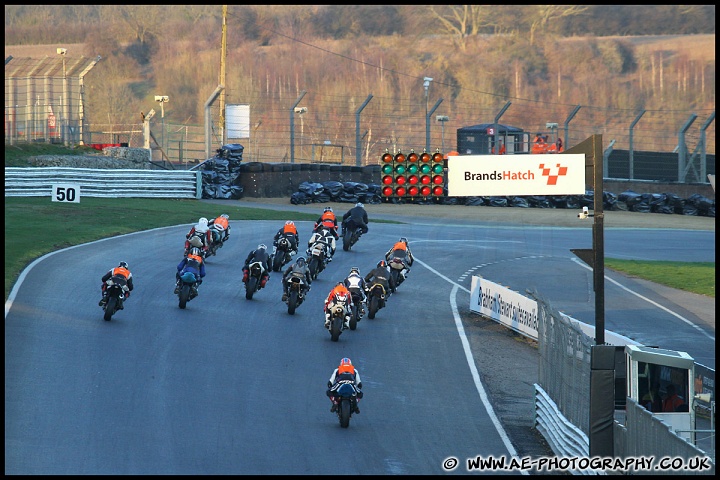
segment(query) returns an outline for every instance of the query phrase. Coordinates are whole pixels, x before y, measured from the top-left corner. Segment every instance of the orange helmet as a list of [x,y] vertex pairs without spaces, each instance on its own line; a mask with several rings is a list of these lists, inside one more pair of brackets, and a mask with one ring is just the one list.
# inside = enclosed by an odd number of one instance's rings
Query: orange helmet
[[342,359],[338,368],[338,374],[347,373],[349,373],[354,374],[355,372],[354,365],[353,367],[351,360],[346,357]]

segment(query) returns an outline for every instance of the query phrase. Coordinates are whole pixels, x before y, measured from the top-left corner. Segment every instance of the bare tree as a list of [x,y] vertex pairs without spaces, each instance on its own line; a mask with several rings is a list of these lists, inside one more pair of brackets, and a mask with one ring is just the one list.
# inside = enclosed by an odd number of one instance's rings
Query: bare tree
[[474,5],[449,5],[447,6],[429,6],[428,8],[434,18],[438,20],[447,33],[456,38],[456,44],[464,51],[466,47],[466,40],[468,36],[478,35],[483,28],[493,26],[492,19],[492,9],[490,6]]
[[529,18],[530,34],[530,45],[534,46],[535,34],[541,32],[546,32],[551,21],[559,18],[578,15],[588,10],[590,6],[578,5],[535,5],[527,8],[532,8],[531,15]]

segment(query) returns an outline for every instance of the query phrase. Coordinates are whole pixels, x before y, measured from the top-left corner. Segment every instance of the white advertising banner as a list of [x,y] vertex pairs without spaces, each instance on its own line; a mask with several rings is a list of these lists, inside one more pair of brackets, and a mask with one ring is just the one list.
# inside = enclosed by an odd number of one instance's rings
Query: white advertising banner
[[230,104],[226,106],[226,121],[227,139],[250,139],[250,105],[246,104]]
[[582,195],[586,193],[585,164],[585,154],[538,154],[534,155],[471,155],[449,156],[447,177],[448,197],[481,196],[570,195],[575,194]]
[[472,276],[470,299],[470,310],[492,319],[510,328],[535,340],[538,340],[538,309],[536,301],[525,297],[516,292],[477,276]]

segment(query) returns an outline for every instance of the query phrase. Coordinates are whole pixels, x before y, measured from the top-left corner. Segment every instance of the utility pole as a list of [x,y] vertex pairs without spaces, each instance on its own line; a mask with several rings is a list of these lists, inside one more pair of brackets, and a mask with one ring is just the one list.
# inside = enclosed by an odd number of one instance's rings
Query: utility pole
[[[219,85],[226,85],[225,79],[226,75],[227,36],[227,5],[223,5],[222,12],[222,29],[221,52],[220,74]],[[220,95],[220,100],[219,104],[220,108],[220,130],[221,134],[220,136],[222,144],[226,144],[225,133],[225,90],[223,89]]]

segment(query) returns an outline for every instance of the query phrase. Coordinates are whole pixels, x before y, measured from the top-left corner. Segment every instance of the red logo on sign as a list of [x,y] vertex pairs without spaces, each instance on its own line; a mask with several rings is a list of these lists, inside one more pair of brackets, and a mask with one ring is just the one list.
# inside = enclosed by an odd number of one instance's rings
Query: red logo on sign
[[566,176],[568,167],[561,166],[560,164],[556,164],[557,172],[558,173],[552,174],[551,173],[552,168],[546,168],[544,164],[539,164],[539,167],[542,171],[542,175],[548,177],[547,185],[556,185],[559,176]]

